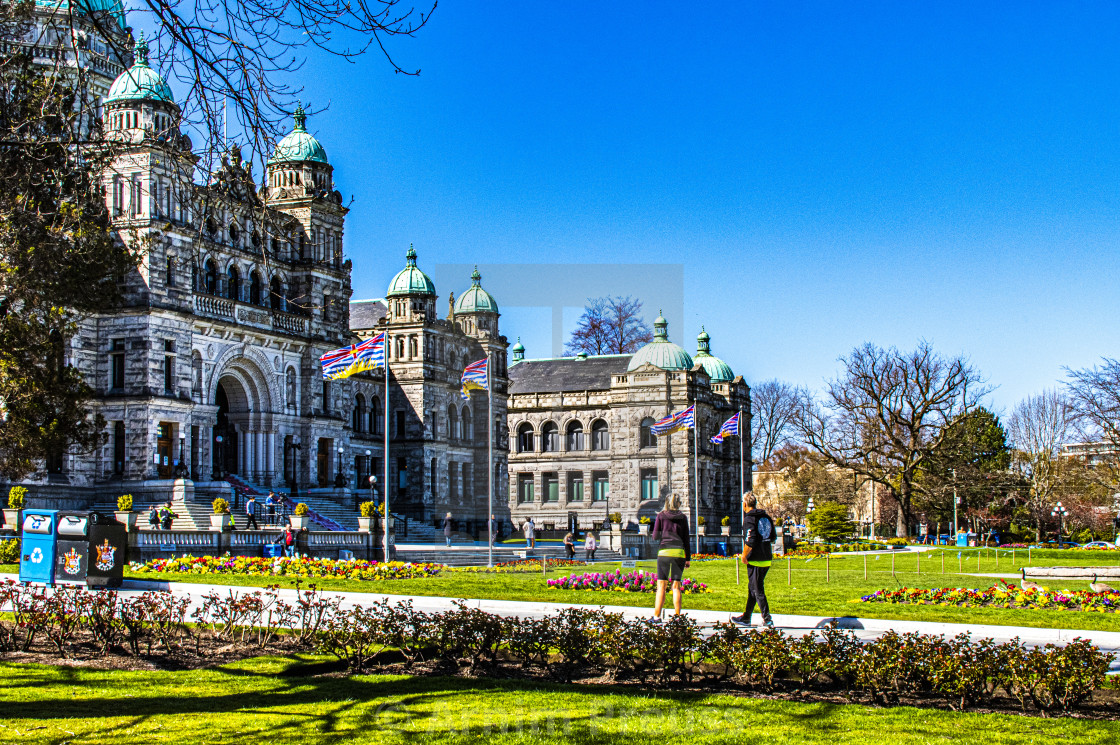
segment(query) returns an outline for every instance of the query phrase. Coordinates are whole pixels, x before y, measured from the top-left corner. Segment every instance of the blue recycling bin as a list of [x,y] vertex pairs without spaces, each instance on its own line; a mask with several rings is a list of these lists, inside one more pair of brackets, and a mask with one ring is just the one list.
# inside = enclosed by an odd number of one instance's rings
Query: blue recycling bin
[[57,541],[57,510],[28,509],[24,511],[22,524],[19,581],[24,582],[32,582],[53,584]]
[[277,558],[282,556],[284,547],[280,544],[274,543],[266,543],[262,545],[263,555],[266,558]]
[[728,556],[728,542],[719,542],[716,544],[717,548],[717,553],[721,556]]

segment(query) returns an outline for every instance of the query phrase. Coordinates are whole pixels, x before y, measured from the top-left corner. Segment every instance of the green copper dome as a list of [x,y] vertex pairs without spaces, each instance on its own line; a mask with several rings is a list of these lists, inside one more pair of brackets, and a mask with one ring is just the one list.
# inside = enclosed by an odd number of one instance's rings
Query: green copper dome
[[148,53],[149,49],[141,31],[134,50],[135,58],[134,65],[115,79],[104,102],[109,103],[136,100],[151,100],[174,104],[173,94],[163,77],[149,66]]
[[516,342],[510,349],[513,360],[516,362],[524,360],[525,352],[525,348],[521,341],[519,336]]
[[293,114],[294,130],[278,142],[269,163],[309,161],[328,164],[327,154],[320,142],[306,130],[306,114],[300,104]]
[[664,370],[688,370],[692,368],[693,361],[689,354],[681,347],[669,341],[667,330],[668,323],[660,313],[654,324],[654,339],[645,345],[630,359],[627,370],[632,371],[647,364],[651,364]]
[[712,382],[729,382],[734,380],[734,374],[731,368],[721,359],[710,354],[710,338],[702,326],[702,330],[697,339],[697,353],[693,360],[704,368]]
[[430,295],[434,296],[436,292],[434,284],[430,278],[422,271],[418,269],[416,259],[417,255],[411,244],[406,256],[406,267],[397,274],[390,284],[387,293],[387,297],[407,295]]
[[472,280],[472,286],[456,299],[455,308],[455,313],[472,313],[479,312],[498,313],[497,303],[491,295],[481,287],[481,276],[476,267],[471,276]]
[[[102,13],[106,13],[112,16],[117,25],[123,30],[127,30],[124,8],[120,0],[83,0],[75,6],[76,11],[88,13],[93,16]],[[37,7],[56,11],[71,8],[70,3],[66,0],[34,0]]]

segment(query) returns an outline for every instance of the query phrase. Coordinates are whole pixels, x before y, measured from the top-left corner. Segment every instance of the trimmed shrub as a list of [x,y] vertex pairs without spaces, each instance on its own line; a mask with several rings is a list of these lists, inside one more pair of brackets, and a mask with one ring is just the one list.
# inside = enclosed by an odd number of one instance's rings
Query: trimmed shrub
[[124,512],[131,511],[133,506],[133,498],[131,494],[125,494],[118,497],[117,502],[117,506],[118,510]]
[[25,503],[27,492],[27,488],[20,486],[12,486],[8,493],[8,507],[11,509],[23,509]]
[[221,515],[228,511],[229,507],[229,503],[226,499],[218,497],[212,503],[213,514],[217,515]]

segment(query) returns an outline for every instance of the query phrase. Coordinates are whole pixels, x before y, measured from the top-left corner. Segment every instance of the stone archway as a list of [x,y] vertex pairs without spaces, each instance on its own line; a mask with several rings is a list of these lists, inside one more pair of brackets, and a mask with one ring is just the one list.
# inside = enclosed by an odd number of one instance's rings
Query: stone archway
[[244,356],[230,357],[214,377],[211,400],[218,407],[212,437],[212,452],[215,477],[220,478],[227,474],[234,474],[244,480],[265,485],[271,485],[274,470],[276,437],[272,429],[271,415],[273,396],[269,378],[255,361]]

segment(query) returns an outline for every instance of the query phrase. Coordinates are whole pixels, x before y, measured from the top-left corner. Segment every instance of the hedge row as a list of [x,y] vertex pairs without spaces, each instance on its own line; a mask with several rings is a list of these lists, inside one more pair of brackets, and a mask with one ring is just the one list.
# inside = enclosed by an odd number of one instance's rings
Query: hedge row
[[618,613],[571,608],[540,618],[501,617],[468,607],[461,600],[452,611],[425,614],[406,602],[341,609],[339,598],[325,598],[317,589],[297,590],[294,602],[285,601],[275,587],[248,593],[207,594],[197,609],[188,613],[188,600],[161,591],[125,598],[112,591],[93,593],[63,586],[52,592],[8,582],[0,586],[0,603],[7,613],[0,621],[0,651],[30,650],[38,639],[64,657],[80,646],[97,654],[161,655],[215,640],[261,649],[282,644],[331,654],[355,671],[377,669],[387,653],[409,666],[420,661],[490,673],[512,666],[560,681],[599,675],[657,685],[701,682],[705,687],[728,685],[761,692],[806,690],[843,693],[890,705],[907,696],[933,698],[959,710],[989,703],[1001,690],[1027,710],[1033,706],[1044,714],[1073,711],[1104,683],[1110,657],[1080,638],[1063,647],[1028,648],[1017,641],[1000,644],[963,635],[954,638],[890,632],[871,642],[860,642],[852,633],[830,628],[820,634],[794,637],[772,630],[748,630],[726,623],[703,629],[688,617],[675,617],[663,623],[632,620]]

